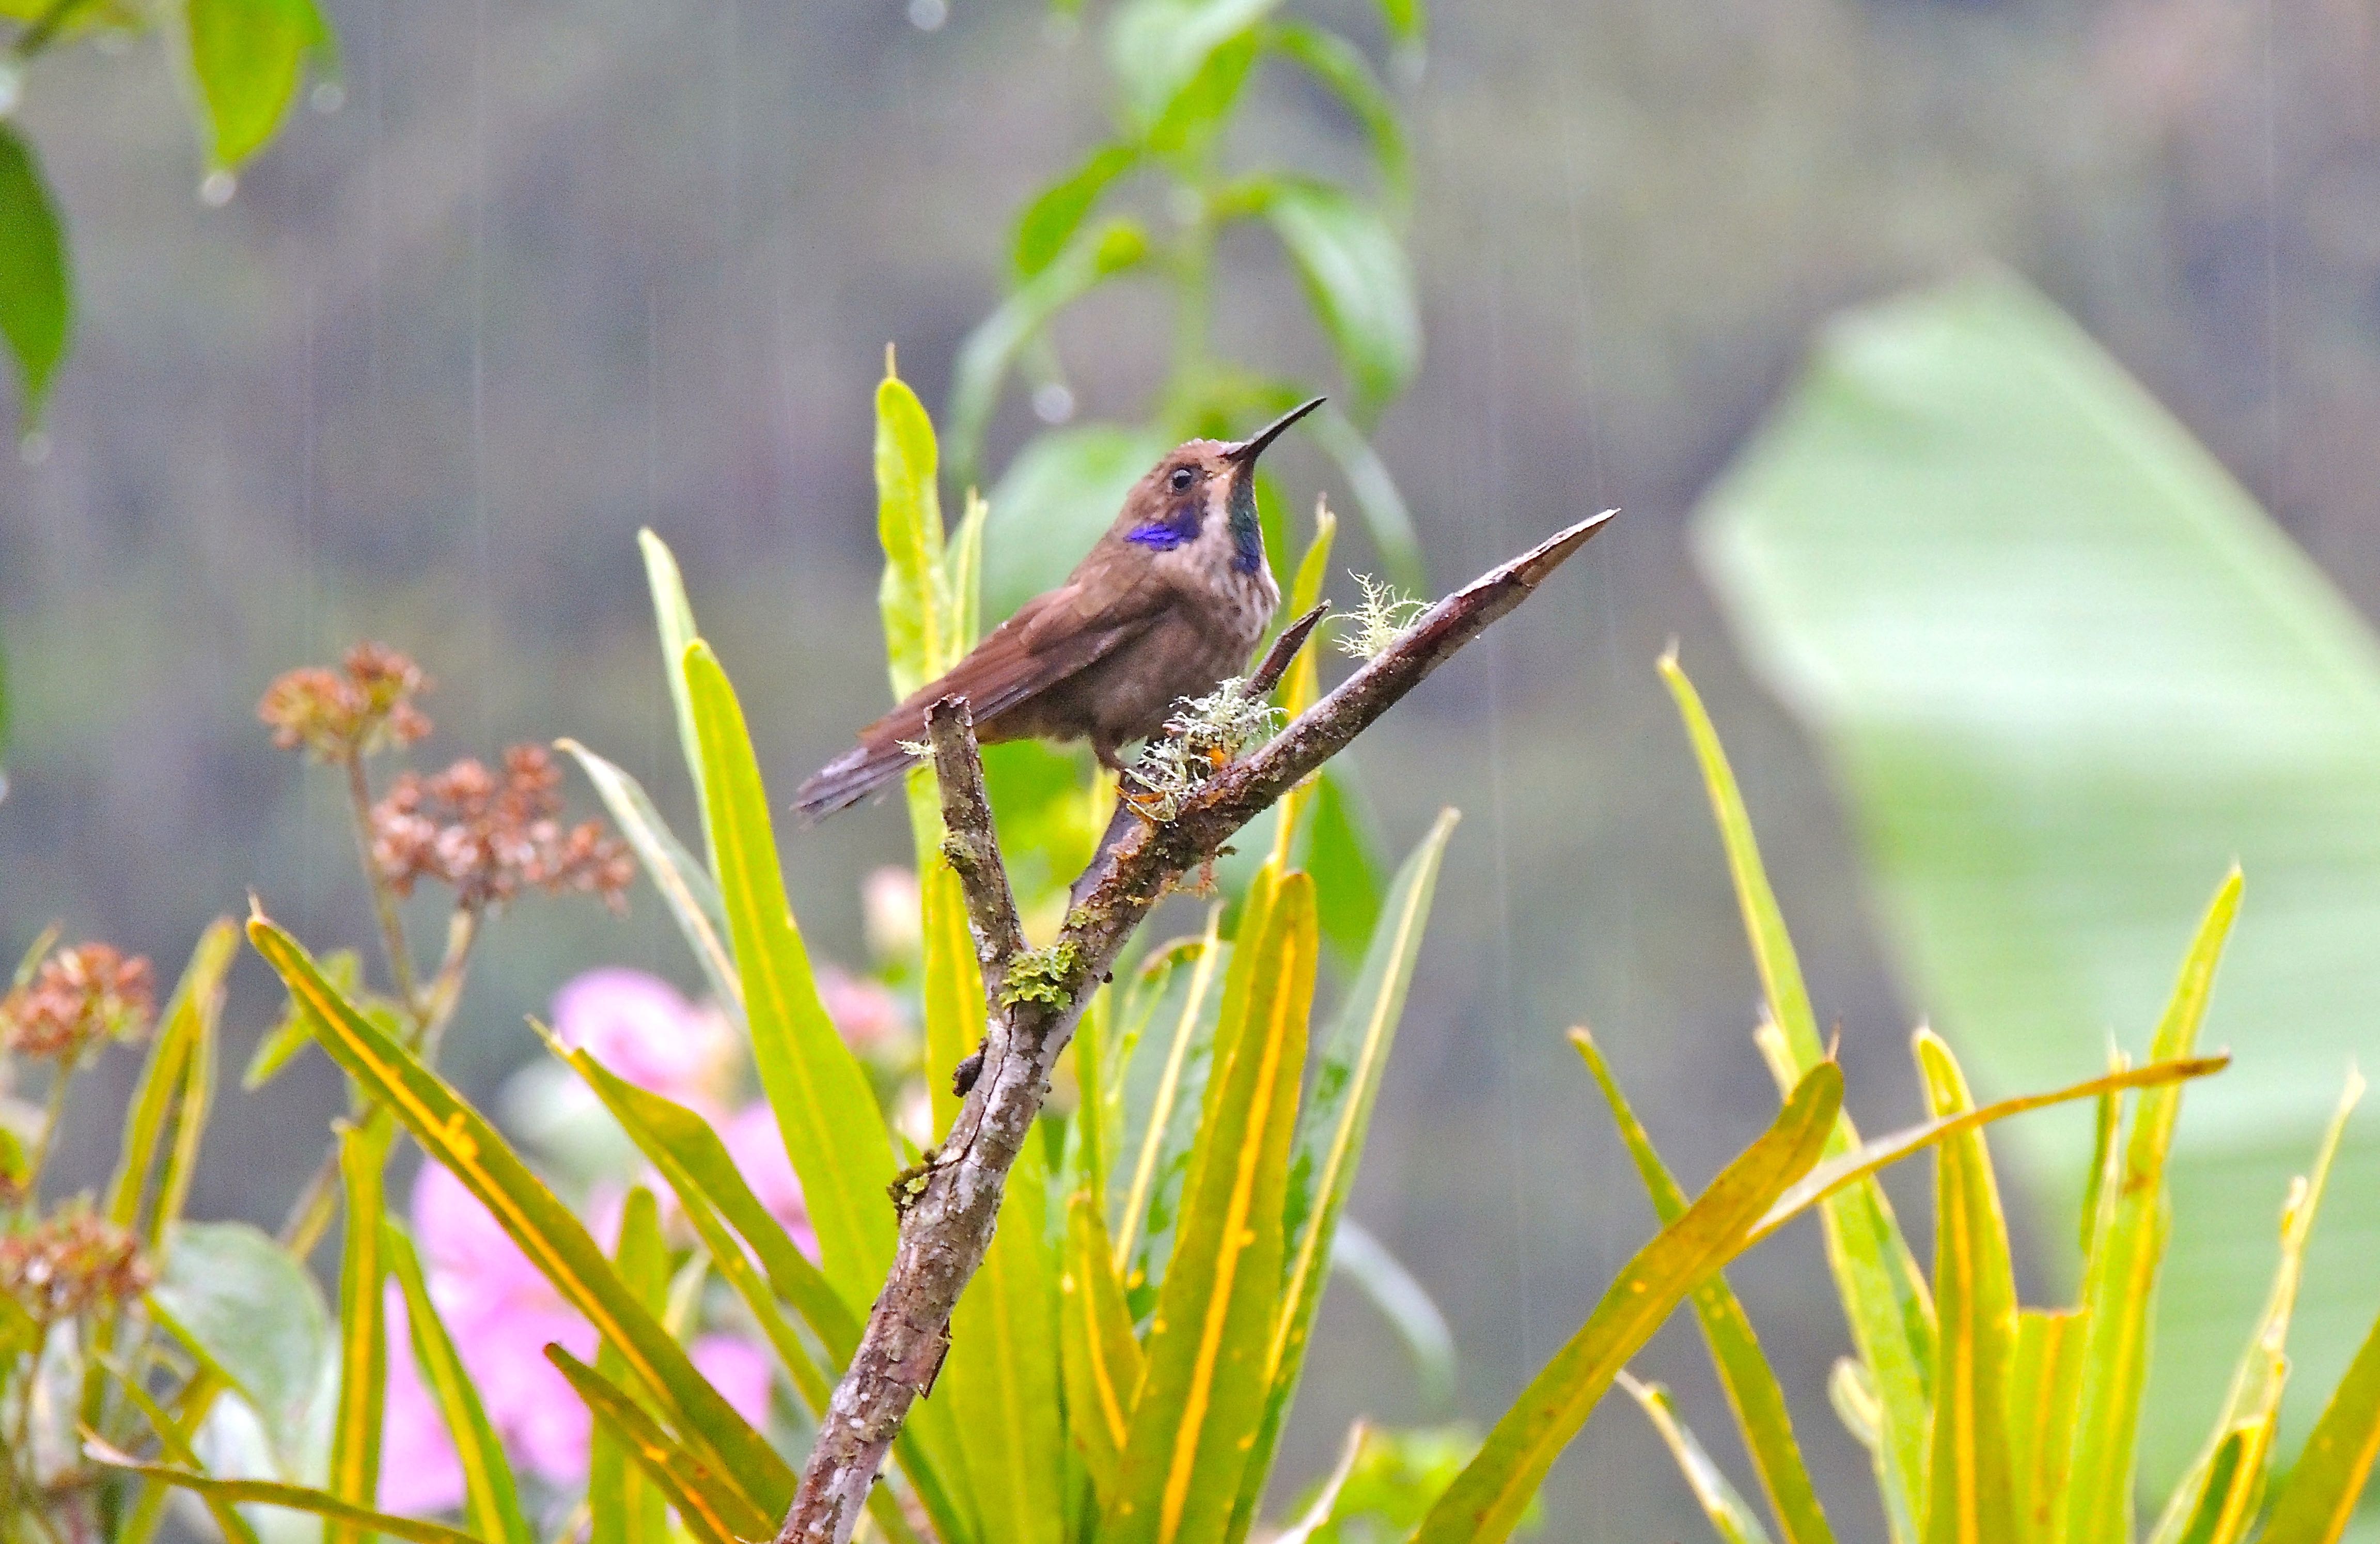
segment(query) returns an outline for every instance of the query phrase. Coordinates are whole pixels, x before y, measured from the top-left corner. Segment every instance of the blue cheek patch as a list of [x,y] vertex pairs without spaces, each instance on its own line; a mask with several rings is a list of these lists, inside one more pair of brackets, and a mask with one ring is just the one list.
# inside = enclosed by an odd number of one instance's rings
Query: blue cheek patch
[[1126,541],[1160,552],[1171,551],[1184,545],[1193,539],[1191,534],[1170,523],[1155,522],[1137,527],[1126,534]]

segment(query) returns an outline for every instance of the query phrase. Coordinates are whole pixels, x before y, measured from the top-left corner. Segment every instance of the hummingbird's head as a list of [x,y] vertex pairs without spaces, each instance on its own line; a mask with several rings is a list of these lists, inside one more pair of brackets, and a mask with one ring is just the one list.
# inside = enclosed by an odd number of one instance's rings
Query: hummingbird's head
[[1262,565],[1264,556],[1254,487],[1255,466],[1262,452],[1290,426],[1323,403],[1319,396],[1293,409],[1248,438],[1238,442],[1191,440],[1176,447],[1136,484],[1126,501],[1121,525],[1124,540],[1157,552],[1169,552],[1194,542],[1208,529],[1230,541],[1234,567],[1251,574]]

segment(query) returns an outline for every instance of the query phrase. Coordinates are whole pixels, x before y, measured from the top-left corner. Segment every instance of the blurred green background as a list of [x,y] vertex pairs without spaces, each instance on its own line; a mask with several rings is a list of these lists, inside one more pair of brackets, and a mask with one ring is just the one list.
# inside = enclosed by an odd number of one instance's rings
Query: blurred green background
[[[1905,1034],[1929,1014],[1997,1092],[2084,1076],[2111,1031],[2137,1049],[2194,912],[2235,854],[2250,868],[2240,962],[2207,1033],[2265,1057],[2244,1114],[2193,1092],[2197,1121],[2273,1134],[2269,1172],[2182,1201],[2181,1235],[2264,1276],[2280,1194],[2350,1051],[2380,1061],[2374,881],[2369,623],[2380,596],[2380,24],[2359,0],[1844,0],[1506,1],[1439,9],[1424,67],[1405,79],[1426,359],[1377,433],[1441,589],[1595,508],[1628,511],[1587,557],[1369,735],[1354,758],[1376,829],[1402,852],[1443,803],[1464,808],[1354,1209],[1447,1309],[1463,1356],[1462,1408],[1491,1414],[1572,1328],[1650,1221],[1561,1028],[1590,1022],[1681,1173],[1699,1184],[1775,1105],[1749,1035],[1757,992],[1693,764],[1650,663],[1672,637],[1712,702],[1867,1127],[1915,1117]],[[50,918],[178,963],[202,922],[258,892],[310,941],[364,942],[370,924],[334,788],[268,744],[252,708],[270,676],[370,635],[413,652],[440,680],[425,760],[570,734],[623,763],[692,826],[632,537],[646,523],[670,540],[783,796],[881,707],[869,407],[885,342],[939,414],[962,338],[1000,297],[1014,210],[1095,141],[1106,111],[1096,31],[1026,4],[334,3],[344,101],[301,113],[220,208],[203,204],[184,85],[154,43],[45,58],[18,109],[72,225],[79,322],[36,442],[0,466],[0,609],[14,727],[0,830],[0,949],[19,950]],[[2044,575],[1994,559],[2058,523],[2044,436],[2091,456],[2092,410],[2020,379],[1961,400],[2000,435],[1961,469],[1935,389],[1831,334],[1810,382],[1803,362],[1828,317],[1991,262],[2027,276],[2166,404],[2346,598],[2252,540],[2193,556],[2216,600],[2119,607],[2087,541],[2055,569],[2061,632],[2034,630]],[[2236,663],[2188,624],[2240,590],[2307,623],[2327,689],[2275,695],[2300,656],[2152,712],[2119,669],[2071,710],[2155,768],[2251,761],[2299,734],[2336,761],[2336,783],[2255,784],[2242,798],[2279,834],[2261,849],[2186,797],[2164,805],[1973,702],[2055,700],[2062,660],[2143,657],[2168,681]],[[582,967],[625,961],[699,983],[649,891],[623,923],[588,908],[528,907],[492,933],[446,1064],[479,1094],[535,1050],[523,1018]],[[1814,1237],[1800,1230],[1733,1273],[1771,1347],[1845,1537],[1874,1516],[1864,1457],[1825,1408],[1824,1376],[1845,1339]],[[315,1160],[339,1087],[320,1061],[220,1112],[192,1213],[276,1221]],[[1623,1403],[1597,1414],[1548,1492],[1556,1536],[1700,1538],[1706,1527],[1641,1417]],[[1429,1416],[1388,1328],[1350,1294],[1328,1307],[1281,1474],[1316,1473],[1351,1416]],[[1965,840],[2008,880],[1986,939],[2092,961],[2087,990],[2046,973],[2010,1029],[2017,971],[1946,954],[1916,853]],[[826,953],[860,954],[859,876],[909,853],[897,804],[787,837],[794,904]],[[1059,330],[1085,412],[1140,417],[1171,322],[1153,290],[1121,284]],[[1219,332],[1232,355],[1328,379],[1327,354],[1291,278],[1253,236],[1225,243]],[[1358,159],[1354,129],[1294,75],[1268,72],[1234,134],[1244,150],[1327,168]],[[1976,778],[1974,747],[2024,747],[1981,784],[1934,799],[1970,823],[1879,812],[1876,746]],[[1825,432],[1830,409],[1855,453],[1933,458],[1916,484],[1796,482],[1792,434]],[[1672,1325],[1645,1360],[1707,1440],[1732,1440],[1692,1330]],[[2368,1198],[2335,1200],[2342,1328],[2380,1307]],[[1897,700],[1844,661],[1965,659],[1981,684],[1912,671],[1921,707],[1863,739],[1854,707]],[[2055,642],[2023,676],[1986,628],[1922,639],[1875,622],[1940,607]],[[2321,909],[2333,937],[2254,967],[2266,895]],[[103,1168],[128,1055],[93,1083],[73,1138],[85,1173]],[[2083,793],[2129,814],[2097,846],[2041,823],[2080,765]],[[1794,512],[1853,507],[1904,542],[1853,563]],[[234,975],[233,1055],[270,1022],[278,996],[253,960]],[[1694,561],[1697,540],[1759,659],[1815,737],[1760,689]],[[2029,1295],[2058,1291],[2067,1215],[2030,1215]],[[1293,506],[1338,481],[1294,439],[1267,459]],[[2193,1332],[2227,1358],[2249,1315],[2216,1294]],[[1038,425],[1011,400],[988,436],[994,472]],[[2124,865],[2122,900],[2074,894],[2068,878]],[[1912,1235],[1926,1224],[1922,1169],[1893,1180]],[[1312,12],[1368,39],[1372,8],[1328,0]],[[1866,320],[1905,347],[1931,313]],[[1948,480],[1973,499],[1891,508]],[[1798,381],[1797,406],[1727,472]],[[1342,566],[1378,565],[1350,520]],[[2266,866],[2329,879],[2259,889]],[[2167,1465],[2204,1427],[2184,1410]],[[2216,523],[2257,518],[2224,490]]]

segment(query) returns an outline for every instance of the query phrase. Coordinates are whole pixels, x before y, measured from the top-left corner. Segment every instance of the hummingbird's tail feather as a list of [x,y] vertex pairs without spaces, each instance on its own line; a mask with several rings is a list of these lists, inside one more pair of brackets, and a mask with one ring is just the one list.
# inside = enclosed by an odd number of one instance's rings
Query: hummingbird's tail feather
[[795,808],[806,824],[855,804],[902,775],[917,760],[889,731],[880,739],[873,734],[806,781],[796,793]]

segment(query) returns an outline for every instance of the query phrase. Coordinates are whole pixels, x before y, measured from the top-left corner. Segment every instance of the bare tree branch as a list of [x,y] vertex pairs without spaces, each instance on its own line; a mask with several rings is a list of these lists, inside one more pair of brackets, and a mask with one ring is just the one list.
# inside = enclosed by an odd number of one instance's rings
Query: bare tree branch
[[989,1246],[1007,1176],[1048,1092],[1051,1066],[1070,1038],[1086,999],[1140,923],[1184,873],[1212,858],[1233,833],[1345,746],[1486,626],[1518,605],[1613,516],[1610,511],[1578,523],[1436,603],[1405,634],[1248,758],[1227,768],[1193,796],[1175,821],[1140,825],[1118,841],[1049,950],[1025,953],[996,846],[970,724],[963,705],[945,700],[929,712],[950,842],[946,848],[965,889],[991,1012],[983,1068],[903,1217],[895,1260],[852,1361],[834,1392],[777,1544],[846,1544],[909,1407],[929,1384],[946,1349],[951,1311]]

